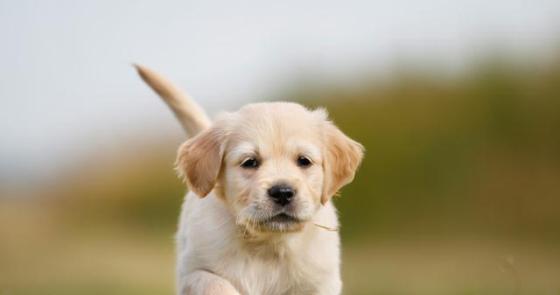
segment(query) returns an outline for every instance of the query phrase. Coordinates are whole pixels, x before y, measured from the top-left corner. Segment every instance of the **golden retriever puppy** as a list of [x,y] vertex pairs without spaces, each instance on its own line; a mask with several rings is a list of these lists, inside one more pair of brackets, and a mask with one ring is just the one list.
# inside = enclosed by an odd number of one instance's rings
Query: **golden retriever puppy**
[[274,102],[249,104],[236,112],[222,114],[212,123],[200,107],[167,80],[145,67],[137,66],[140,75],[169,105],[191,137],[178,150],[177,169],[191,191],[186,195],[181,214],[177,236],[177,293],[192,295],[236,294],[252,295],[307,294],[328,295],[341,293],[339,236],[337,214],[330,198],[343,186],[351,182],[363,156],[363,147],[342,133],[327,117],[324,109],[310,110],[296,103]]

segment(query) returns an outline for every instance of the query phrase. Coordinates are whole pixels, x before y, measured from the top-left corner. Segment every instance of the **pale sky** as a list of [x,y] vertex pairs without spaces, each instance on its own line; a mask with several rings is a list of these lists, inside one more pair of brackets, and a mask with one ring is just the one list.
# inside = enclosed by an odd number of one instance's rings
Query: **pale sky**
[[93,149],[100,150],[121,137],[144,128],[148,136],[166,133],[179,135],[181,131],[168,110],[140,81],[130,66],[130,62],[139,62],[165,73],[189,92],[212,112],[263,98],[309,69],[321,72],[325,77],[340,79],[367,69],[382,72],[390,68],[396,57],[405,57],[414,60],[434,62],[446,68],[460,68],[489,47],[500,45],[517,54],[537,56],[559,44],[560,28],[560,1],[516,1],[512,0],[474,1],[308,1],[297,0],[271,1],[108,1],[40,1],[0,0],[0,184],[48,175],[72,159]]

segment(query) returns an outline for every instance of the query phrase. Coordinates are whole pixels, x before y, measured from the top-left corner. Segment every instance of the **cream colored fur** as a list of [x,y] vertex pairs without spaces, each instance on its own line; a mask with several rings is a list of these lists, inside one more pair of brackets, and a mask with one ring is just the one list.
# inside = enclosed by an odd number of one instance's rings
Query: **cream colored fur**
[[[186,196],[181,213],[177,238],[177,293],[184,295],[242,294],[247,295],[313,294],[324,295],[341,293],[339,234],[327,228],[338,228],[338,219],[331,198],[341,187],[352,181],[363,154],[362,146],[345,135],[329,120],[324,110],[309,110],[296,103],[278,102],[250,104],[233,113],[222,114],[212,125],[202,110],[184,94],[161,76],[141,66],[136,66],[141,75],[168,103],[187,131],[192,137],[181,146],[178,153],[177,168],[191,190]],[[289,206],[280,207],[267,196],[267,189],[279,182],[287,184],[297,191]],[[274,216],[281,213],[289,214],[295,220],[288,222],[275,220]],[[259,167],[247,168],[240,165],[249,159],[258,159]],[[312,163],[304,168],[297,160],[303,156]]]

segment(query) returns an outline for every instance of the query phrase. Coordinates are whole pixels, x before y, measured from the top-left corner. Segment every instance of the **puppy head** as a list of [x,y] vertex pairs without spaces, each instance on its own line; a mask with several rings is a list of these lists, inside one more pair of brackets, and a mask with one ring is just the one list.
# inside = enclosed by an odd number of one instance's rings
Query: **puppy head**
[[325,110],[310,111],[298,104],[281,102],[251,104],[234,113],[224,115],[209,129],[184,143],[179,150],[177,165],[178,171],[185,179],[190,189],[200,197],[204,197],[214,189],[217,195],[223,199],[235,215],[239,224],[251,230],[260,232],[281,231],[296,231],[302,228],[305,223],[311,220],[321,205],[326,203],[343,186],[351,181],[363,155],[363,146],[344,135],[328,118]]

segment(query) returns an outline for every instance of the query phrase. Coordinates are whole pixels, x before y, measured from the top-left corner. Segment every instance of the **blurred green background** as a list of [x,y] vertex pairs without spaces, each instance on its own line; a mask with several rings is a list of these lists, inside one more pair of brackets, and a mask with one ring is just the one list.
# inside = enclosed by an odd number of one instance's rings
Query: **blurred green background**
[[364,1],[203,1],[68,1],[0,1],[0,35],[4,36],[0,55],[0,295],[133,294],[174,294],[174,233],[185,188],[172,170],[177,148],[185,138],[177,122],[159,99],[140,81],[129,62],[140,62],[162,72],[188,91],[213,115],[219,110],[234,110],[248,101],[293,100],[311,107],[324,106],[343,131],[365,145],[366,157],[355,179],[335,200],[341,220],[344,295],[560,295],[560,38],[560,3],[556,1]]
[[[342,222],[345,294],[559,294],[560,288],[560,59],[553,57],[541,64],[523,65],[493,57],[485,59],[463,74],[451,78],[410,67],[382,81],[372,76],[349,84],[295,83],[278,94],[312,106],[326,106],[335,122],[351,136],[364,144],[367,154],[356,179],[336,200]],[[0,284],[5,294],[171,294],[173,290],[173,236],[184,188],[175,176],[172,168],[176,148],[182,139],[159,137],[154,134],[117,142],[112,153],[94,152],[43,190],[41,199],[3,199],[0,208]]]

